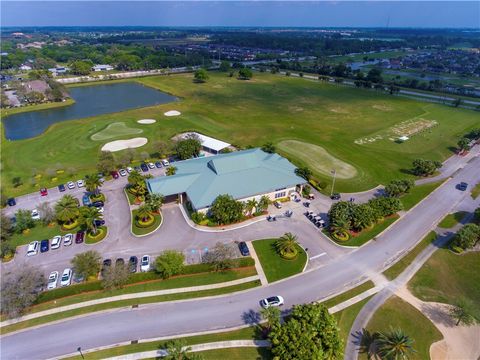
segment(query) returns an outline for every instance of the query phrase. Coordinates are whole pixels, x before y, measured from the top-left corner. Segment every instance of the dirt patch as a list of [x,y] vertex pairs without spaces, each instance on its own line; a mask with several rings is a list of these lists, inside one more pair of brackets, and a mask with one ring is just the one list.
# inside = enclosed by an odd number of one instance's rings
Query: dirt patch
[[340,114],[347,114],[350,112],[347,110],[342,108],[338,108],[338,107],[336,108],[330,108],[329,111]]
[[421,118],[416,118],[418,119],[413,119],[401,122],[390,129],[391,133],[398,136],[406,136],[410,137],[414,135],[429,129],[438,125],[438,122],[434,120],[429,120]]
[[386,111],[386,112],[394,110],[391,108],[393,107],[387,106],[389,105],[376,104],[372,106],[374,109],[382,111]]

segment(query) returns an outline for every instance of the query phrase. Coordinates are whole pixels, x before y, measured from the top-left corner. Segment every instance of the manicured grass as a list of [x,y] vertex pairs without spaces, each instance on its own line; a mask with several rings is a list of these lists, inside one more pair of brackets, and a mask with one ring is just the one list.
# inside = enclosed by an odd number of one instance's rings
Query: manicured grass
[[[382,332],[388,332],[391,327],[401,329],[415,341],[412,347],[417,351],[411,355],[410,359],[414,360],[417,359],[419,360],[430,359],[429,352],[431,344],[444,338],[437,328],[419,311],[412,306],[394,295],[382,305],[373,316],[366,328],[371,332],[379,331]],[[361,354],[359,358],[363,360],[367,358],[366,354]]]
[[474,306],[477,314],[480,318],[480,284],[480,253],[476,252],[469,252],[458,256],[447,249],[439,249],[414,276],[408,285],[413,294],[422,300],[446,303],[454,305],[461,299],[465,299],[470,300]]
[[[147,136],[149,143],[136,151],[153,154],[155,141],[169,139],[177,133],[194,130],[226,141],[239,146],[259,146],[269,141],[276,144],[285,140],[296,140],[306,143],[321,146],[333,157],[351,165],[359,172],[353,179],[337,179],[336,187],[339,192],[361,191],[403,176],[402,169],[409,169],[415,157],[442,161],[452,154],[449,148],[455,145],[461,135],[478,125],[473,111],[422,102],[400,97],[394,97],[377,92],[290,77],[283,77],[265,73],[255,73],[254,78],[248,81],[240,81],[221,73],[211,72],[209,81],[204,84],[192,84],[192,74],[147,77],[138,79],[141,83],[175,95],[182,100],[172,104],[165,104],[83,119],[56,123],[40,136],[29,139],[1,142],[2,160],[2,185],[7,196],[15,196],[35,190],[30,184],[31,168],[43,173],[57,164],[62,168],[71,170],[58,177],[58,183],[95,171],[99,149],[103,144],[89,139],[92,134],[114,122],[124,122],[129,128],[137,128],[137,119],[154,118],[161,120],[150,126]],[[361,145],[354,143],[356,139],[368,137],[390,129],[401,122],[420,117],[438,122],[438,126],[414,136],[406,143],[398,144],[385,138]],[[163,112],[173,109],[180,111],[182,115],[174,119],[164,117]],[[292,157],[296,165],[311,165],[315,159],[302,160]],[[12,182],[13,177],[20,177],[25,184],[13,189]],[[317,179],[330,183],[331,176],[315,172]],[[124,153],[118,152],[114,156],[121,157]],[[46,185],[42,179],[38,186]]]
[[108,230],[106,226],[102,226],[97,229],[100,233],[98,233],[94,236],[90,235],[92,234],[87,233],[85,237],[85,243],[88,244],[93,244],[97,243],[101,241],[107,236],[108,232]]
[[472,198],[475,199],[480,195],[480,183],[477,184],[472,188],[471,193]]
[[74,104],[76,102],[72,99],[67,99],[63,102],[53,102],[35,105],[18,107],[9,109],[1,109],[0,113],[2,118],[11,115],[26,112],[36,111],[49,109],[67,106]]
[[444,219],[438,224],[439,227],[444,228],[451,228],[458,224],[468,213],[464,211],[461,211],[446,215]]
[[358,286],[345,292],[338,295],[322,303],[328,308],[330,308],[356,296],[374,287],[374,283],[370,280],[369,280]]
[[420,241],[407,255],[403,257],[392,266],[385,271],[383,273],[387,279],[392,280],[402,273],[413,261],[423,250],[437,238],[437,236],[435,232],[432,231]]
[[143,235],[148,234],[152,232],[157,229],[161,222],[162,218],[160,214],[151,214],[154,218],[154,222],[150,226],[146,227],[141,227],[137,226],[135,219],[137,212],[137,210],[133,210],[132,213],[132,231],[134,235]]
[[61,226],[57,225],[51,226],[45,226],[40,223],[36,223],[38,224],[33,228],[26,234],[21,233],[21,234],[16,233],[12,235],[9,241],[15,247],[27,244],[31,242],[36,240],[40,241],[46,239],[50,239],[57,235],[64,235],[68,233],[74,233],[79,229],[77,228],[72,230],[66,231],[61,230]]
[[298,245],[298,255],[296,259],[292,260],[286,260],[280,257],[275,248],[274,244],[277,239],[263,239],[261,240],[257,240],[252,242],[268,281],[270,283],[296,274],[302,272],[307,260],[307,256],[304,250]]
[[66,311],[45,316],[17,323],[1,328],[1,333],[3,334],[14,331],[67,318],[114,308],[154,303],[203,297],[219,295],[253,288],[260,285],[260,281],[258,280],[246,283],[222,288],[201,291],[164,295],[142,298],[131,299],[112,302]]
[[239,347],[241,348],[232,348],[211,350],[199,352],[197,353],[202,356],[204,360],[219,360],[223,359],[236,360],[268,360],[273,358],[271,353],[269,349],[267,348]]
[[441,181],[414,186],[409,193],[401,197],[400,199],[404,207],[404,210],[408,210],[410,209],[422,200],[432,192],[443,183],[443,180]]

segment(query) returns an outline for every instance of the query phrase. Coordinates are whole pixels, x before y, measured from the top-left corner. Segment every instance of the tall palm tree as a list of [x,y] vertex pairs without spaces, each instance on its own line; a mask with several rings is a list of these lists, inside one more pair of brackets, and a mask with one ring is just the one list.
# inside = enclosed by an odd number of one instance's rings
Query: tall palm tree
[[86,226],[88,231],[92,234],[95,235],[97,232],[97,227],[95,223],[95,221],[100,219],[101,216],[99,211],[98,208],[94,207],[85,207],[87,206],[80,208],[81,222],[82,224]]
[[146,205],[150,207],[151,210],[158,213],[159,212],[162,205],[163,205],[164,197],[160,194],[153,194],[155,193],[148,195],[148,197],[146,201]]
[[267,325],[265,330],[269,331],[275,326],[280,323],[280,319],[281,311],[276,307],[268,307],[266,308],[262,308],[260,312],[261,315],[264,320],[266,320]]
[[287,232],[275,242],[275,245],[277,249],[280,253],[294,253],[298,244],[297,237],[291,233]]
[[451,308],[450,313],[450,317],[451,315],[454,320],[456,320],[456,326],[457,326],[461,323],[465,325],[470,325],[476,322],[474,317],[471,315],[472,313],[471,305],[464,300],[459,300],[456,305]]
[[59,200],[55,206],[56,217],[59,221],[64,222],[69,224],[75,220],[79,216],[79,212],[77,200],[73,196],[69,195],[65,195]]
[[268,206],[271,202],[268,196],[265,195],[261,197],[258,203],[258,211],[263,211],[267,210]]
[[344,232],[346,232],[350,230],[350,220],[346,218],[342,217],[336,217],[334,221],[331,225],[333,231]]
[[256,209],[257,205],[258,205],[256,200],[254,199],[250,199],[252,200],[248,200],[245,205],[245,209],[249,215],[251,215],[253,211],[253,209]]
[[137,216],[144,222],[145,222],[150,218],[152,211],[152,210],[148,205],[144,204],[145,205],[141,205],[137,210]]
[[178,169],[174,166],[169,166],[166,171],[166,175],[168,176],[175,175],[175,174],[177,170]]
[[99,193],[99,188],[101,187],[102,183],[98,174],[94,174],[92,175],[86,175],[85,178],[86,191],[93,192],[97,197]]
[[139,183],[144,182],[144,177],[136,170],[132,170],[128,177],[128,180],[129,184],[134,185],[138,184]]
[[382,359],[391,360],[399,360],[408,359],[411,354],[415,352],[413,348],[414,340],[400,329],[396,329],[390,328],[390,331],[387,333],[379,333],[376,342],[378,349],[378,353]]

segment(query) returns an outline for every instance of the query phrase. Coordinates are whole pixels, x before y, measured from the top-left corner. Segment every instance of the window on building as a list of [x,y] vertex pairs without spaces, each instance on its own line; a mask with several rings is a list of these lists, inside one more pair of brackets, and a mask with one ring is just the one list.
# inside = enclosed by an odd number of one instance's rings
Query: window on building
[[286,196],[286,192],[280,192],[275,194],[275,199],[282,198]]

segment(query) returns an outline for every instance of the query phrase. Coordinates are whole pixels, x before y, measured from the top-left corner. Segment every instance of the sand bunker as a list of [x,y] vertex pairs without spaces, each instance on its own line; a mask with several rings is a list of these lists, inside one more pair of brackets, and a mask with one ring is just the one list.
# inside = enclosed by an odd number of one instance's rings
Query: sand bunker
[[143,133],[143,130],[128,127],[124,122],[115,122],[108,125],[107,127],[91,136],[91,139],[95,141],[102,141],[116,137],[137,134]]
[[170,110],[172,111],[168,111],[163,114],[168,117],[174,116],[178,116],[182,114],[180,112],[175,110]]
[[142,120],[138,120],[137,123],[142,124],[151,124],[156,123],[156,120],[154,119],[140,119]]
[[148,140],[147,138],[139,137],[135,138],[126,140],[118,140],[106,143],[102,148],[101,150],[104,151],[108,151],[113,152],[123,150],[129,148],[137,148],[147,144]]

